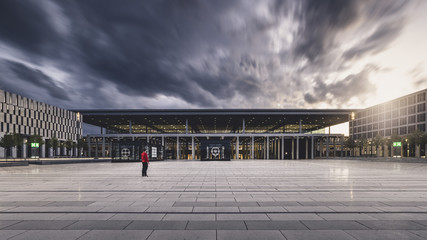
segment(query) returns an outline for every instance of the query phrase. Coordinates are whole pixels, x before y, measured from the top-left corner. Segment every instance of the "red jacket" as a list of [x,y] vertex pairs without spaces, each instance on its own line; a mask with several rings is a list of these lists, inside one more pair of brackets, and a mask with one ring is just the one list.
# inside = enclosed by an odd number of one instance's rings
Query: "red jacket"
[[149,161],[148,156],[146,152],[142,152],[141,155],[142,162],[144,162],[148,163]]

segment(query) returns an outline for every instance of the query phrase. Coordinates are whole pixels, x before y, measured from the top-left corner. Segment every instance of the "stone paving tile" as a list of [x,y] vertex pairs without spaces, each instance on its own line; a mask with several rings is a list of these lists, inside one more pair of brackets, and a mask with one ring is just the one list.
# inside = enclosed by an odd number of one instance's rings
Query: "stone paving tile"
[[162,220],[165,215],[166,214],[159,214],[141,213],[118,213],[116,214],[107,220],[151,220],[158,221]]
[[425,240],[425,238],[423,238],[409,231],[401,230],[346,230],[345,232],[349,234],[358,240]]
[[316,214],[310,213],[269,213],[267,214],[270,219],[274,221],[287,220],[324,220]]
[[88,232],[87,230],[30,230],[9,239],[7,240],[30,240],[28,239],[35,240],[59,240],[57,239],[66,240],[75,240],[79,238],[81,236]]
[[186,227],[188,223],[188,221],[145,221],[135,220],[130,223],[126,228],[126,230],[185,230]]
[[217,202],[216,205],[218,207],[259,207],[258,203],[256,202]]
[[216,235],[216,231],[214,230],[154,230],[152,234],[149,236],[148,240],[201,240],[217,240]]
[[59,230],[64,228],[74,223],[76,221],[68,220],[59,221],[53,220],[25,220],[3,229],[10,230]]
[[325,206],[306,206],[308,207],[300,206],[301,207],[295,206],[296,207],[291,206],[287,206],[283,208],[289,212],[325,212],[333,212],[335,211],[330,208]]
[[147,239],[150,234],[152,233],[152,230],[122,230],[118,231],[116,230],[91,230],[78,239],[79,240],[100,240],[98,239],[107,240],[143,240]]
[[261,240],[259,239],[266,240],[287,240],[279,230],[225,230],[217,230],[217,240],[231,240],[229,239],[238,240]]
[[427,230],[410,230],[408,231],[420,237],[422,237],[426,239],[427,239]]
[[277,201],[275,202],[258,202],[259,206],[265,207],[274,206],[283,206],[281,207],[290,206],[300,206],[302,205],[295,201]]
[[82,221],[77,221],[63,229],[72,230],[121,230],[123,229],[131,223],[131,221],[121,220],[110,220],[106,221],[100,220],[80,220]]
[[278,213],[287,212],[284,207],[276,206],[273,206],[269,207],[239,207],[240,212],[261,212],[263,213],[274,212]]
[[226,212],[224,213],[233,212],[239,212],[239,208],[237,207],[194,207],[193,212],[199,212],[204,213],[202,212],[213,213],[219,213]]
[[116,214],[113,213],[66,213],[54,219],[57,220],[107,220],[111,218]]
[[350,235],[342,230],[282,230],[283,235],[285,236],[287,240],[356,240]]
[[367,214],[362,213],[319,213],[318,216],[325,220],[378,220],[373,217]]
[[[162,213],[173,212],[187,212],[191,213],[193,211],[193,207],[150,207],[144,212],[158,212]],[[196,208],[195,206],[194,208]]]
[[216,218],[215,214],[166,214],[162,220],[165,221],[215,221],[215,217]]
[[358,222],[371,229],[376,230],[427,230],[427,226],[420,223],[420,221],[413,221],[393,220],[376,220],[374,221],[358,221]]
[[247,226],[248,230],[304,230],[309,229],[299,221],[245,221],[245,222]]
[[173,207],[214,207],[216,206],[216,202],[175,202],[173,205]]
[[189,221],[187,226],[186,229],[189,230],[247,230],[246,226],[244,221]]
[[0,230],[0,239],[9,239],[20,234],[25,232],[27,230]]
[[267,221],[271,219],[265,213],[261,214],[262,213],[256,214],[243,214],[235,213],[233,214],[218,214],[216,215],[217,221],[225,221],[229,220],[234,221],[247,221],[251,220],[252,221],[261,220],[265,220]]
[[301,222],[311,230],[358,230],[369,229],[356,221],[316,221],[304,220]]
[[336,212],[344,212],[348,213],[349,212],[362,213],[375,212],[384,212],[380,209],[375,207],[357,206],[329,206],[329,208]]
[[21,221],[6,220],[0,220],[0,229],[2,229],[15,224]]

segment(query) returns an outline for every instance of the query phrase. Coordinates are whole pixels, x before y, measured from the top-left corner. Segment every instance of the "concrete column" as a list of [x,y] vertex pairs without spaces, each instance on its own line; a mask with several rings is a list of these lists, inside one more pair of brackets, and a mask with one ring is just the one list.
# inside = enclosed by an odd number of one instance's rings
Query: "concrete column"
[[254,136],[252,136],[251,139],[252,140],[251,143],[251,159],[254,159]]
[[165,146],[165,139],[163,135],[162,138],[162,146]]
[[242,128],[242,132],[245,133],[245,119],[243,118]]
[[344,136],[343,136],[341,137],[340,138],[340,144],[341,148],[340,146],[341,152],[340,156],[341,155],[342,158],[343,156],[344,151],[343,153],[344,143]]
[[46,156],[46,149],[45,144],[42,144],[41,147],[40,156],[41,158],[45,158]]
[[296,159],[299,160],[299,146],[300,148],[299,143],[299,136],[297,136],[296,143],[297,143],[296,152]]
[[179,136],[177,136],[177,155],[176,159],[179,160],[180,158],[180,147]]
[[326,145],[327,143],[326,150],[326,157],[329,158],[329,137],[328,135],[326,139],[327,139]]
[[267,136],[266,144],[267,146],[267,150],[266,159],[269,160],[270,145],[269,136]]
[[17,156],[17,148],[15,147],[11,147],[11,152],[12,158],[16,158]]
[[334,137],[333,140],[333,148],[334,146],[333,156],[335,159],[336,155],[336,137]]
[[98,138],[95,138],[95,147],[96,145],[95,150],[95,158],[98,158]]
[[292,160],[296,159],[294,158],[295,154],[294,155],[295,151],[294,147],[295,141],[294,143],[295,140],[292,136],[292,147],[291,145],[292,149],[291,154],[291,158]]
[[281,151],[281,159],[284,160],[284,151],[285,153],[284,147],[285,147],[284,143],[285,139],[283,135],[282,137],[281,140],[282,138],[281,146],[282,150]]
[[186,126],[185,124],[186,128],[186,134],[188,134],[188,119],[186,119]]
[[239,159],[239,136],[237,136],[236,139],[236,159]]
[[105,150],[106,152],[105,143],[105,137],[102,137],[102,157],[106,158],[104,157],[106,157],[106,153]]
[[306,150],[305,159],[309,159],[308,152],[309,152],[308,148],[309,150],[308,144],[309,140],[308,142],[308,137],[304,138],[306,139],[306,142],[305,147],[306,145]]
[[192,136],[192,160],[196,159],[195,158],[195,147],[194,136]]
[[312,136],[311,143],[311,159],[314,159],[314,136]]
[[27,152],[25,139],[23,139],[22,145],[21,147],[22,151],[21,149],[22,154],[22,158],[27,158]]
[[91,155],[91,137],[88,136],[87,138],[88,150],[88,156],[90,159]]

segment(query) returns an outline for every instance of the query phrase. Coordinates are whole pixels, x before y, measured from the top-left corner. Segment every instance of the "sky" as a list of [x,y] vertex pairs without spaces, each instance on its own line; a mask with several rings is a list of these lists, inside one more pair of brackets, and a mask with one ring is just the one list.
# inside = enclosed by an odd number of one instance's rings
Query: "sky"
[[126,0],[117,1],[101,0],[63,0],[59,1],[41,0],[0,0],[0,88],[50,104],[69,109],[99,109],[250,108],[328,108],[364,108],[427,88],[427,1],[351,0],[212,0],[208,1],[188,0],[146,0],[142,1]]

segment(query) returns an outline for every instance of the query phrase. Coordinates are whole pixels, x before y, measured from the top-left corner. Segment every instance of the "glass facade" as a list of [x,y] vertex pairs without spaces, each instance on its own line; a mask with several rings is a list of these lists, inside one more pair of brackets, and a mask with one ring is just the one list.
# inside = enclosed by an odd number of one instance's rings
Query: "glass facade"
[[412,133],[418,130],[425,132],[426,130],[426,99],[427,89],[401,97],[397,99],[365,109],[356,112],[354,121],[350,121],[350,135],[356,140],[364,138],[371,139],[379,135],[386,138],[390,138],[394,134],[402,136]]

